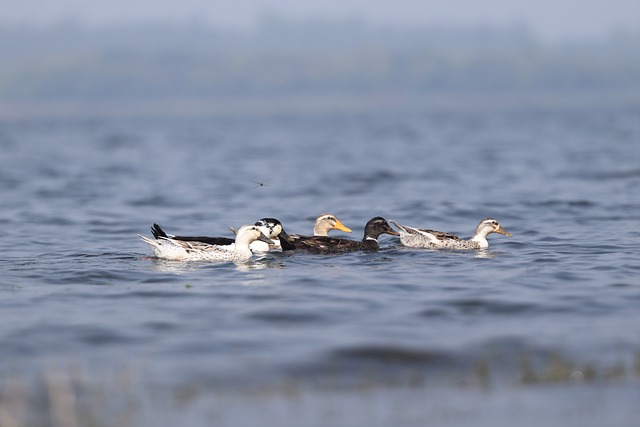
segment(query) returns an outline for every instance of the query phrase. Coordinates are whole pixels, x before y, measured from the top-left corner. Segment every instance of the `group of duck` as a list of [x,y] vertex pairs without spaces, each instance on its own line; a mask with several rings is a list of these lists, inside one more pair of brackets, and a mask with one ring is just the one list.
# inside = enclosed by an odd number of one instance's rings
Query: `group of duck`
[[450,233],[411,227],[391,221],[399,230],[395,231],[383,217],[374,217],[366,223],[363,237],[360,241],[330,236],[327,234],[333,230],[348,232],[352,231],[332,214],[322,214],[316,219],[312,236],[286,233],[280,221],[274,218],[262,218],[252,225],[245,225],[237,229],[230,228],[236,237],[179,236],[168,234],[155,222],[151,228],[154,239],[139,235],[142,240],[149,244],[158,258],[171,260],[216,261],[245,261],[251,259],[254,253],[274,251],[305,251],[317,253],[341,253],[353,251],[374,251],[379,249],[378,238],[383,234],[398,236],[402,245],[414,248],[465,250],[487,249],[489,245],[487,239],[488,234],[495,233],[511,236],[494,218],[484,218],[478,225],[473,236],[467,240]]

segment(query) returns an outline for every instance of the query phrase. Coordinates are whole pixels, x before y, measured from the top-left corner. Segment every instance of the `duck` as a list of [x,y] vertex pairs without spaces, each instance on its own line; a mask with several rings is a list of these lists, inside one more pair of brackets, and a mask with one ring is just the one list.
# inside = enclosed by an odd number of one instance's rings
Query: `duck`
[[257,240],[252,243],[250,247],[253,251],[259,252],[278,251],[289,250],[293,249],[288,236],[280,221],[274,218],[262,218],[254,224],[273,242],[270,244]]
[[328,236],[328,233],[332,230],[338,230],[350,233],[353,231],[344,225],[337,217],[331,214],[320,214],[316,219],[314,224],[313,235],[316,236]]
[[[267,243],[258,239],[250,243],[250,249],[254,252],[283,251],[283,249],[280,237],[289,237],[278,219],[272,218],[262,218],[254,224],[258,229],[273,242]],[[234,243],[235,239],[226,237],[189,236],[181,236],[169,235],[155,222],[151,228],[152,235],[157,239],[160,237],[168,237],[176,240],[187,241],[195,241],[215,245],[228,245]],[[294,249],[286,240],[284,243],[285,249]],[[230,230],[237,235],[237,229],[230,227]]]
[[156,256],[161,259],[188,261],[219,261],[223,262],[240,261],[246,261],[252,258],[253,253],[250,248],[250,244],[256,240],[260,240],[266,243],[270,243],[271,239],[264,235],[257,225],[243,225],[239,230],[234,240],[230,243],[225,244],[218,238],[206,238],[208,241],[194,240],[182,240],[166,235],[158,235],[155,240],[141,235],[138,237],[143,241],[149,244],[152,248]]
[[298,238],[291,240],[296,249],[324,253],[337,253],[353,251],[375,251],[379,249],[378,239],[380,235],[387,234],[396,236],[400,235],[388,223],[383,217],[374,217],[368,221],[365,227],[363,239],[359,241],[328,236],[298,236]]
[[487,236],[492,233],[498,233],[509,237],[513,235],[506,231],[496,219],[490,218],[484,218],[479,223],[475,230],[474,235],[468,240],[463,239],[453,234],[444,232],[425,229],[421,229],[402,225],[392,220],[391,221],[400,231],[400,241],[404,246],[418,248],[465,250],[487,249],[489,246]]
[[315,220],[313,232],[313,236],[299,234],[292,234],[288,235],[288,242],[293,243],[297,241],[315,236],[316,237],[324,236],[326,237],[331,230],[338,230],[351,233],[353,231],[344,225],[335,215],[329,214],[321,214]]
[[[328,233],[332,230],[338,230],[346,232],[352,232],[352,230],[344,225],[335,215],[329,214],[320,214],[316,219],[314,225],[313,232],[313,236],[328,236]],[[305,238],[308,238],[312,236],[297,234],[289,234],[289,241],[294,241]]]

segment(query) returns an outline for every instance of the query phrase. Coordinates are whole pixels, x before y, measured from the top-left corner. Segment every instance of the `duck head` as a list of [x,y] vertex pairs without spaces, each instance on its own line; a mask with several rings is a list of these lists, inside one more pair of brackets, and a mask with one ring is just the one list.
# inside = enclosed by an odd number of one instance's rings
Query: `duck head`
[[[294,250],[295,246],[292,241],[290,237],[286,232],[283,227],[280,221],[274,218],[263,218],[258,221],[255,224],[265,235],[271,239],[278,239],[280,243],[280,247],[284,250]],[[273,245],[273,241],[269,243]]]
[[276,238],[284,231],[282,225],[280,221],[274,218],[263,218],[258,220],[254,225],[258,227],[262,232],[263,234],[272,239]]
[[381,234],[388,234],[390,235],[399,236],[399,233],[391,228],[391,227],[385,219],[381,217],[375,217],[369,220],[365,226],[365,231],[363,240],[371,239],[376,241]]
[[314,236],[327,236],[329,231],[336,229],[346,232],[352,232],[352,230],[347,227],[338,220],[334,215],[330,214],[321,214],[316,220],[314,226]]
[[512,236],[512,234],[506,231],[501,225],[498,221],[492,218],[485,218],[480,222],[475,231],[475,235],[485,237],[492,233],[496,233],[501,234],[507,236]]
[[238,231],[235,240],[236,244],[242,244],[247,246],[252,242],[258,240],[262,241],[268,244],[273,244],[273,241],[266,236],[257,225],[243,225]]

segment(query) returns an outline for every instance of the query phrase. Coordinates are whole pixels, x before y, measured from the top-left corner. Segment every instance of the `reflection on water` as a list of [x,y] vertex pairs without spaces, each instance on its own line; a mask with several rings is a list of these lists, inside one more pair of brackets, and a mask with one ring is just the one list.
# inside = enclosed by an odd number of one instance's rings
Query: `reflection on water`
[[155,271],[166,273],[170,273],[185,274],[191,272],[195,272],[202,269],[227,269],[231,265],[238,271],[244,271],[244,272],[264,269],[267,268],[286,268],[282,259],[275,258],[271,255],[259,254],[261,255],[254,255],[253,259],[247,261],[229,262],[195,261],[166,260],[153,257],[142,258],[149,261]]
[[246,271],[244,272],[266,269],[280,269],[285,268],[284,260],[280,258],[278,254],[270,255],[272,254],[260,254],[255,256],[255,258],[246,262],[241,262],[235,263],[237,271]]
[[505,252],[495,251],[491,251],[488,249],[481,249],[474,251],[475,258],[494,258],[498,256],[505,256],[509,254]]
[[171,273],[184,274],[195,271],[211,264],[207,262],[190,261],[168,260],[160,259],[153,257],[148,257],[143,259],[149,262],[153,270],[162,273]]

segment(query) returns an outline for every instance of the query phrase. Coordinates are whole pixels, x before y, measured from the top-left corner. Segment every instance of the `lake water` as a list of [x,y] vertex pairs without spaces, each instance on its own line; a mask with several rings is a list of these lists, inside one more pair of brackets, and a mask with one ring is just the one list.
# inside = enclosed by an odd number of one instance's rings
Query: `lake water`
[[[0,425],[177,425],[380,426],[397,425],[494,426],[498,425],[631,426],[640,416],[640,133],[640,108],[587,107],[473,111],[419,111],[328,114],[240,114],[201,118],[17,120],[0,122],[0,251]],[[360,240],[366,220],[378,215],[404,224],[469,235],[482,217],[496,217],[514,237],[491,235],[489,252],[442,252],[404,248],[394,236],[382,235],[380,252],[337,255],[269,254],[245,264],[184,263],[155,260],[149,247],[136,238],[157,221],[168,233],[231,236],[228,230],[267,216],[280,219],[289,233],[310,234],[317,214],[334,213],[353,233],[333,233]]]

